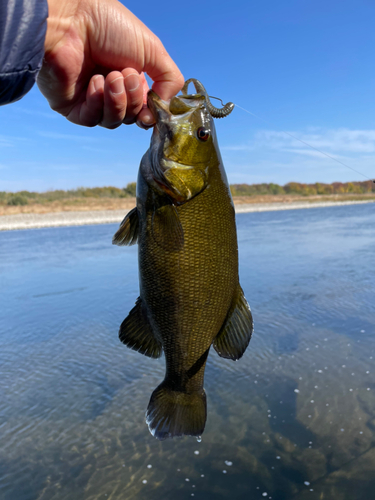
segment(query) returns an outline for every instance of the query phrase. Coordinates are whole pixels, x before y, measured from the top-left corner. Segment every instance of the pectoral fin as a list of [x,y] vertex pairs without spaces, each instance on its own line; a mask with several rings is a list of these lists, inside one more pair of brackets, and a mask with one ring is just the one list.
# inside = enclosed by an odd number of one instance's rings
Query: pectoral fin
[[155,240],[160,245],[166,250],[172,251],[179,250],[183,247],[184,239],[183,229],[175,206],[168,204],[159,208],[153,213],[152,224],[152,233]]
[[139,352],[149,357],[156,358],[160,357],[162,353],[162,347],[161,343],[154,335],[145,313],[142,309],[142,302],[140,298],[138,298],[135,306],[121,325],[119,333],[119,337],[121,341],[130,348]]
[[236,360],[240,359],[244,353],[250,341],[253,330],[253,320],[250,308],[241,288],[238,284],[238,289],[228,313],[227,317],[219,333],[213,343],[214,348],[221,357]]
[[129,245],[127,246],[133,245],[137,242],[138,238],[139,226],[139,220],[137,208],[136,207],[127,214],[121,223],[119,229],[115,234],[113,238],[112,243],[120,246]]

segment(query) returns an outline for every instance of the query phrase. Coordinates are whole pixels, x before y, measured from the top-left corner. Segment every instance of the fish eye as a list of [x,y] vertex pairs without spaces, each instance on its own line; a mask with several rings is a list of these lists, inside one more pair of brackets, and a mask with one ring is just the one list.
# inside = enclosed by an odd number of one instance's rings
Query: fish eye
[[199,140],[203,141],[207,141],[210,136],[210,131],[207,129],[203,127],[199,127],[197,131],[197,136]]

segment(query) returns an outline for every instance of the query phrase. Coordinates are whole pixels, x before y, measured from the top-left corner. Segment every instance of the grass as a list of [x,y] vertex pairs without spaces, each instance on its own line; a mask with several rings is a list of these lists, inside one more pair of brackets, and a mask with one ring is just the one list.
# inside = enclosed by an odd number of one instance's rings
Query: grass
[[[109,187],[93,188],[80,188],[66,191],[62,190],[49,191],[40,193],[36,192],[22,191],[14,193],[8,192],[0,192],[0,215],[7,215],[21,213],[42,213],[70,211],[119,210],[133,208],[135,204],[136,185],[133,181],[124,188]],[[375,184],[370,181],[362,182],[338,183],[327,184],[319,183],[311,184],[289,183],[283,186],[275,184],[236,184],[230,186],[235,204],[248,203],[265,203],[301,201],[309,201],[314,202],[325,201],[364,200],[375,199]]]

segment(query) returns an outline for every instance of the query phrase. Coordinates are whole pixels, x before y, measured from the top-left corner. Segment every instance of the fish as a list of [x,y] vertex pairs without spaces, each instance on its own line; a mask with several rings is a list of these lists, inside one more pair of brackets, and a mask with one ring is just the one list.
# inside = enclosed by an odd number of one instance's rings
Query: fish
[[[139,286],[140,293],[134,307],[120,326],[119,339],[128,347],[152,358],[159,358],[164,351],[166,364],[165,378],[152,393],[146,414],[146,421],[152,435],[160,440],[181,436],[201,436],[205,427],[207,415],[206,394],[204,388],[204,372],[211,345],[221,357],[237,361],[242,357],[250,341],[253,331],[253,316],[239,282],[237,237],[234,206],[219,149],[213,119],[227,116],[235,106],[230,102],[221,108],[213,107],[205,89],[199,80],[188,79],[180,94],[165,102],[152,90],[148,91],[147,103],[156,120],[149,148],[141,160],[136,188],[136,207],[127,214],[113,238],[115,245],[138,245]],[[194,84],[197,93],[187,94],[189,82]]]

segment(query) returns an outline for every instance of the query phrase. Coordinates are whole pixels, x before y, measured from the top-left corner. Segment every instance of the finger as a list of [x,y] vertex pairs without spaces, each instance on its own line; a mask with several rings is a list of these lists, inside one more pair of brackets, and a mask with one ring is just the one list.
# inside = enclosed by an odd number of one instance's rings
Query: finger
[[143,103],[147,105],[147,95],[149,90],[149,86],[146,79],[145,74],[143,71],[140,75],[141,80],[143,88]]
[[182,88],[184,84],[184,79],[182,74],[181,74],[178,69],[174,75],[162,75],[155,77],[150,76],[154,81],[152,88],[159,97],[164,100],[169,100],[179,92]]
[[82,105],[79,114],[79,124],[84,126],[91,127],[98,125],[101,121],[103,117],[104,91],[104,77],[101,75],[96,75],[91,78],[86,95],[86,101]]
[[[176,95],[183,86],[184,80],[180,71],[165,49],[158,37],[153,33],[133,14],[120,3],[116,2],[112,7],[116,15],[111,15],[111,25],[103,44],[102,38],[93,36],[90,40],[91,51],[95,56],[96,64],[109,68],[125,68],[130,67],[135,69],[139,72],[144,71],[154,80],[153,89],[162,99],[167,100]],[[101,2],[103,13],[107,12],[106,2]]]
[[103,117],[100,123],[100,125],[106,128],[113,129],[121,125],[125,117],[127,104],[127,98],[125,90],[123,75],[118,71],[110,72],[105,79],[104,88],[104,100]]
[[[152,47],[147,47],[147,42],[145,49],[146,60],[145,61],[144,71],[151,77],[154,82],[152,88],[161,99],[168,100],[177,94],[182,88],[184,84],[184,79],[182,74],[167,52],[159,39],[156,36],[151,43],[149,38],[147,41]],[[150,58],[146,58],[148,54]]]
[[136,124],[141,128],[147,130],[155,124],[155,118],[150,110],[147,106],[147,96],[149,88],[147,81],[143,72],[141,74],[141,78],[143,81],[143,106],[138,114]]
[[139,127],[144,129],[147,130],[155,124],[155,119],[149,108],[145,107],[140,111],[140,112],[137,117],[137,122],[136,122]]
[[143,90],[141,77],[137,71],[131,68],[127,68],[121,72],[124,78],[124,83],[127,100],[126,114],[123,123],[128,124],[135,123],[137,115],[142,108],[143,104]]

